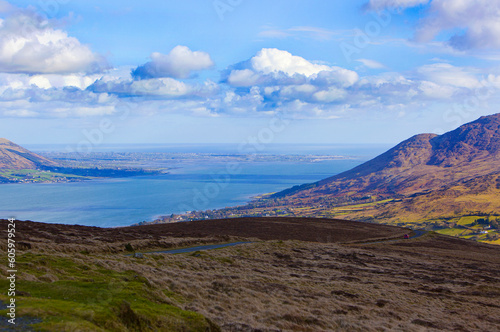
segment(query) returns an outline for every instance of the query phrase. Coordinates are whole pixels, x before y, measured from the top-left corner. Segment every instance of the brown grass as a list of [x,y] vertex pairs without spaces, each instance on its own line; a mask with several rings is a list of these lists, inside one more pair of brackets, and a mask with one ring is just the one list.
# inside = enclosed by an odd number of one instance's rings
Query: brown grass
[[[134,249],[139,250],[193,246],[199,244],[229,242],[247,239],[260,240],[298,240],[318,242],[352,242],[401,237],[409,230],[399,227],[380,225],[342,220],[307,218],[238,218],[234,219],[212,220],[113,228],[104,228],[73,225],[49,224],[27,221],[18,221],[16,225],[18,247],[49,251],[74,252],[122,252],[129,242]],[[0,236],[6,238],[7,234],[5,222],[0,220]],[[0,243],[0,248],[5,249],[5,243]]]
[[[114,271],[133,271],[156,290],[156,295],[183,309],[197,311],[221,327],[223,331],[419,331],[429,330],[498,331],[500,306],[500,247],[433,234],[429,234],[418,239],[377,244],[348,244],[291,240],[270,240],[209,251],[175,255],[165,254],[146,254],[144,259],[102,252],[93,254],[53,252],[54,257],[65,257],[89,262]],[[132,319],[125,302],[120,314]],[[180,238],[165,236],[165,240],[176,241]],[[38,251],[36,242],[31,251]],[[47,268],[47,275],[55,274]],[[29,233],[24,240],[31,241]],[[128,242],[130,238],[119,238]],[[65,243],[64,246],[79,245]]]

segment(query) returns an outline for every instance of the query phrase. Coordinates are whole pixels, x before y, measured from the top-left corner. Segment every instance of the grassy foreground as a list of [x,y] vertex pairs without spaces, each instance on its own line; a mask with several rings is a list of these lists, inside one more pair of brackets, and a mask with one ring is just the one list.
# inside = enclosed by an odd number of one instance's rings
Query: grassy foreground
[[[175,295],[167,290],[158,288],[136,272],[127,269],[126,263],[119,259],[120,255],[115,263],[124,262],[123,266],[107,266],[110,257],[80,254],[75,255],[32,253],[26,252],[18,256],[17,267],[21,274],[16,286],[18,290],[17,303],[17,315],[37,317],[43,321],[32,326],[35,330],[46,331],[143,331],[150,330],[173,331],[219,331],[215,325],[198,313],[183,310],[170,304],[169,296]],[[8,290],[8,282],[5,277],[0,279],[0,287]],[[7,303],[8,298],[3,294],[0,299]],[[8,311],[2,310],[0,314],[4,317]]]
[[[17,274],[16,289],[17,317],[31,324],[18,325],[20,331],[297,331],[307,332],[328,331],[419,331],[428,330],[495,331],[499,325],[498,310],[500,306],[500,247],[452,237],[430,232],[412,240],[404,240],[401,233],[406,231],[397,227],[344,221],[277,218],[227,220],[155,225],[109,229],[17,221]],[[157,250],[243,240],[245,234],[250,243],[208,251],[177,254],[145,253]],[[4,264],[0,269],[0,301],[7,302],[7,269]],[[0,328],[8,326],[5,320],[7,310],[0,310]],[[138,250],[144,255],[134,258],[126,248]],[[0,237],[5,237],[6,222],[0,222]],[[5,245],[0,241],[0,252],[5,255]]]

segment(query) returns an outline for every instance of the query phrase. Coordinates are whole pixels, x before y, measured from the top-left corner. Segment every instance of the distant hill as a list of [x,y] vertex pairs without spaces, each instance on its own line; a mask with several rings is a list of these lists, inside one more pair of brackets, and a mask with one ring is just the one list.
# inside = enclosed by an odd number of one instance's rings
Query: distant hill
[[57,163],[32,152],[4,138],[0,138],[0,170],[10,170],[33,169],[47,168],[60,166]]
[[422,134],[414,136],[375,158],[350,170],[315,183],[299,186],[274,194],[274,198],[291,196],[304,197],[310,197],[316,195],[350,196],[355,195],[376,195],[389,196],[406,195],[442,189],[460,181],[464,181],[500,172],[500,114],[482,117],[475,121],[464,125],[455,130],[439,136],[434,134]]
[[4,138],[0,138],[0,183],[29,183],[40,182],[44,183],[61,182],[70,182],[88,180],[93,178],[110,177],[115,178],[137,176],[162,174],[162,170],[151,170],[136,168],[110,167],[96,167],[92,163],[82,166],[73,166],[60,163],[54,161],[34,153]]

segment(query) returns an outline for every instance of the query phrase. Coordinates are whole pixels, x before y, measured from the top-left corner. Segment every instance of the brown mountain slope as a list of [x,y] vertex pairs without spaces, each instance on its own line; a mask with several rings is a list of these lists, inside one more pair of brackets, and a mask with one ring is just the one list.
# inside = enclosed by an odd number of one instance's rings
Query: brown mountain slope
[[471,179],[500,171],[500,114],[482,117],[473,122],[464,125],[455,130],[439,136],[434,134],[425,134],[417,135],[403,142],[381,155],[363,164],[348,171],[312,184],[295,187],[276,194],[273,197],[285,197],[290,196],[311,198],[316,195],[351,196],[356,195],[378,195],[390,197],[401,195],[409,195],[425,191],[440,189],[457,181]]
[[4,138],[0,138],[0,169],[7,170],[30,169],[36,169],[46,167],[54,167],[59,165],[57,163],[41,156],[31,152],[23,148]]
[[355,220],[372,220],[389,221],[396,224],[429,220],[439,220],[452,219],[459,216],[476,215],[483,215],[498,216],[500,212],[500,172],[497,172],[469,179],[460,180],[433,191],[410,195],[397,200],[371,206],[358,210],[350,211],[348,218]]

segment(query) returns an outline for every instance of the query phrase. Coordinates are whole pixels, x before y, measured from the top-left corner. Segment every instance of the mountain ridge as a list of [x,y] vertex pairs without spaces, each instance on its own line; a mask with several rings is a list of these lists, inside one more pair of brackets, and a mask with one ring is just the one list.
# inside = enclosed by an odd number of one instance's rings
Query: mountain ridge
[[357,194],[402,195],[408,195],[427,190],[435,190],[445,186],[455,181],[481,176],[500,171],[500,113],[482,117],[475,121],[465,124],[454,130],[441,135],[431,134],[421,134],[413,136],[378,156],[352,169],[317,182],[294,187],[272,195],[272,199],[293,195],[308,196],[312,194],[349,195]]
[[55,167],[59,166],[58,163],[34,153],[18,145],[5,138],[0,138],[0,169],[5,170],[37,169],[51,167]]

